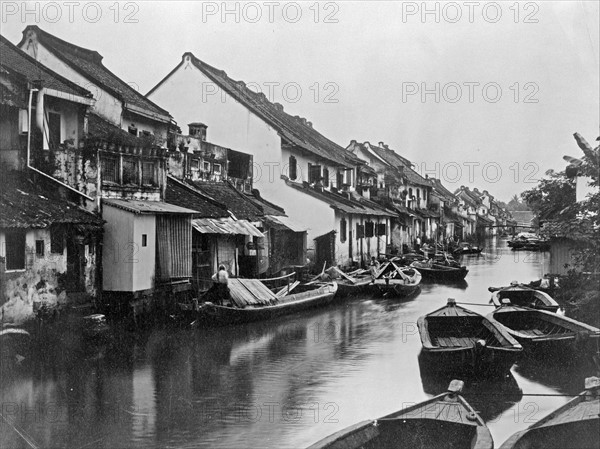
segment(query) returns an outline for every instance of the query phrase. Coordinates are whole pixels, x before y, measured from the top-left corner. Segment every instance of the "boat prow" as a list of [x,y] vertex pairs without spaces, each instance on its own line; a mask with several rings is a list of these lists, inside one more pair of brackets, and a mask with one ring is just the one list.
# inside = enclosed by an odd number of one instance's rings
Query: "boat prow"
[[464,384],[459,380],[453,380],[446,392],[420,403],[375,420],[364,421],[349,427],[325,438],[309,447],[309,449],[356,449],[360,448],[371,449],[379,448],[384,449],[390,448],[405,449],[452,448],[493,449],[493,441],[490,431],[476,412],[460,394]]
[[600,434],[598,430],[600,425],[600,379],[596,377],[586,378],[585,390],[576,397],[529,427],[525,430],[516,433],[503,443],[500,449],[590,449],[600,447]]

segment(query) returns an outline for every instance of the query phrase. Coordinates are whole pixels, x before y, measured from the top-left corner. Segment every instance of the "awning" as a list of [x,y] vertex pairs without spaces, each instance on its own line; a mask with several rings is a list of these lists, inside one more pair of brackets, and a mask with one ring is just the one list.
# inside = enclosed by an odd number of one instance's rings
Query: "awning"
[[285,216],[275,216],[271,215],[266,217],[270,220],[269,221],[273,222],[278,223],[283,226],[294,232],[302,233],[307,231],[305,227],[297,223],[289,217]]
[[135,200],[115,199],[102,199],[103,204],[122,209],[135,214],[189,214],[200,213],[197,211],[181,207],[164,202],[158,201]]
[[192,220],[192,227],[197,231],[204,234],[213,234],[248,235],[258,237],[265,237],[253,224],[246,220],[235,220],[231,218],[200,218]]

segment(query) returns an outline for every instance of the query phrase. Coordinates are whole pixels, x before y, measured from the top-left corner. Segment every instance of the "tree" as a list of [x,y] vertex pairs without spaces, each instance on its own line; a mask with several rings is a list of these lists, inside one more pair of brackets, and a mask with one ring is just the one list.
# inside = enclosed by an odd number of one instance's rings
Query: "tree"
[[567,178],[565,172],[556,172],[553,170],[549,170],[544,174],[548,177],[541,179],[536,187],[521,193],[521,197],[527,205],[536,215],[540,221],[551,219],[564,218],[573,218],[576,212],[573,206],[575,202],[575,186],[573,181]]

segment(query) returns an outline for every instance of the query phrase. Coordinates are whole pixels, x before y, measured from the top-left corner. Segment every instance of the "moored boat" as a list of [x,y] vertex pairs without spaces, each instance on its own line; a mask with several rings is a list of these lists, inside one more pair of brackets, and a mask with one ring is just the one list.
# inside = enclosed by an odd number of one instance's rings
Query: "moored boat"
[[476,376],[502,374],[508,372],[522,350],[521,345],[508,333],[506,329],[492,318],[486,317],[463,307],[457,305],[453,298],[449,298],[447,305],[424,316],[419,317],[417,323],[423,348],[420,357],[420,362],[435,371],[456,372],[471,374]]
[[507,299],[513,304],[519,306],[545,310],[552,312],[557,312],[560,306],[551,296],[544,292],[513,281],[510,286],[497,288],[489,287],[488,290],[492,293],[491,302],[497,307],[501,307],[503,299]]
[[273,292],[258,279],[229,279],[229,289],[230,297],[221,304],[216,304],[212,302],[206,302],[197,309],[201,317],[214,324],[232,324],[264,320],[310,308],[322,306],[331,302],[336,294],[338,287],[336,283],[315,283],[300,285],[295,288],[295,293],[280,295]]
[[456,266],[449,266],[431,262],[431,260],[427,262],[422,262],[416,261],[410,264],[410,266],[417,269],[421,274],[424,280],[437,281],[457,281],[464,280],[469,271],[466,266],[454,267]]
[[493,441],[490,431],[477,413],[460,394],[464,385],[462,381],[452,380],[447,391],[428,400],[375,420],[364,421],[337,432],[312,445],[307,449],[372,449],[379,448],[416,449],[443,448],[493,449]]
[[400,267],[391,261],[385,263],[380,269],[376,275],[373,283],[381,293],[387,297],[406,297],[418,291],[422,276],[416,268],[408,267]]
[[361,269],[346,273],[334,266],[325,271],[335,282],[337,285],[337,290],[336,297],[340,298],[363,295],[375,294],[376,290],[373,285],[373,277],[370,271]]
[[526,429],[516,433],[503,443],[500,449],[594,449],[600,447],[600,432],[598,431],[600,424],[600,379],[596,377],[590,377],[585,380],[585,390],[576,397]]
[[480,254],[483,250],[484,249],[479,246],[473,245],[467,242],[462,242],[464,243],[459,243],[458,247],[452,251],[452,254],[458,256],[458,255],[471,254]]
[[600,329],[561,315],[543,310],[521,307],[512,304],[504,298],[502,306],[487,316],[493,318],[504,326],[510,335],[522,344],[525,352],[530,355],[546,357],[553,356],[568,364],[579,357],[592,356],[597,351],[600,338]]

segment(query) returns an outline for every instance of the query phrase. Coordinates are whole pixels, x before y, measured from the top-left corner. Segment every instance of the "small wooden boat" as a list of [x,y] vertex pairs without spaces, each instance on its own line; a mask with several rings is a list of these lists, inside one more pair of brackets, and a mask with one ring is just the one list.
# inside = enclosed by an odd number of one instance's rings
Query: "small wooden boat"
[[457,267],[438,264],[432,261],[424,262],[415,261],[409,265],[417,269],[421,274],[424,280],[437,281],[457,281],[464,280],[469,271],[466,266]]
[[464,243],[460,243],[456,249],[452,251],[453,255],[459,256],[457,255],[472,254],[479,254],[482,252],[483,248],[480,247],[466,242],[462,242]]
[[361,269],[348,273],[343,272],[338,268],[334,266],[325,271],[328,275],[334,279],[338,287],[336,297],[341,298],[366,294],[365,295],[376,293],[373,284],[373,276],[369,271]]
[[516,433],[503,443],[499,449],[597,449],[600,445],[600,379],[596,377],[590,377],[585,380],[585,390],[576,397],[529,427],[525,430]]
[[460,394],[464,384],[459,380],[452,380],[447,391],[428,400],[375,420],[367,420],[349,427],[325,438],[307,449],[377,449],[428,449],[432,448],[447,449],[461,448],[474,449],[493,449],[493,440],[491,434],[483,420]]
[[461,372],[476,375],[506,374],[514,363],[522,349],[521,345],[508,333],[506,329],[493,319],[489,318],[457,305],[453,298],[449,298],[447,305],[418,319],[417,323],[423,347],[420,362],[425,365],[430,365],[432,370],[439,371]]
[[519,306],[550,311],[551,312],[557,312],[560,306],[554,299],[544,292],[513,281],[510,286],[498,288],[490,287],[487,289],[492,293],[491,302],[497,307],[501,307],[503,299],[507,299],[513,304]]
[[217,324],[231,324],[264,320],[314,307],[322,306],[331,302],[336,294],[338,286],[335,282],[325,283],[313,283],[295,286],[295,293],[277,294],[272,291],[258,279],[246,279],[234,278],[229,280],[228,284],[230,297],[221,304],[215,304],[207,301],[198,308],[199,315],[210,322]]
[[383,265],[375,276],[374,284],[380,292],[386,296],[403,297],[410,295],[418,291],[422,276],[419,271],[411,267],[400,267],[391,261],[383,264]]
[[596,352],[600,338],[600,329],[558,314],[542,310],[516,306],[512,304],[505,298],[501,307],[487,316],[501,323],[512,336],[523,345],[524,351],[531,355],[537,355],[545,357],[555,356],[567,363],[581,356],[592,355]]

